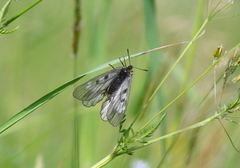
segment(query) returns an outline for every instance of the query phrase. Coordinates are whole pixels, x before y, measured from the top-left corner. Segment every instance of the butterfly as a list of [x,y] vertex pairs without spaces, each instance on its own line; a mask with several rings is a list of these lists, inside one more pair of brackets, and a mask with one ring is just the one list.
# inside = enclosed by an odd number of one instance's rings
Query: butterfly
[[74,90],[73,95],[74,98],[81,100],[83,105],[87,107],[95,106],[99,102],[106,96],[107,96],[106,100],[102,104],[100,112],[102,121],[109,121],[111,125],[115,127],[118,126],[123,119],[127,108],[129,97],[132,78],[132,72],[133,67],[131,64],[129,59],[129,63],[128,67],[124,59],[124,63],[119,59],[123,66],[121,67],[115,68],[111,65],[110,65],[113,69],[107,72],[93,78],[79,86]]

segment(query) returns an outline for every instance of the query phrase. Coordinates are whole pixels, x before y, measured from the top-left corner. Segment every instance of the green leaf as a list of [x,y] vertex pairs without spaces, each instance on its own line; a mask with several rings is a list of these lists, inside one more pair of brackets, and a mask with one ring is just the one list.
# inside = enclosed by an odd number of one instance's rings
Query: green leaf
[[151,137],[160,125],[165,117],[166,115],[167,114],[163,114],[163,115],[159,121],[149,126],[143,130],[141,131],[143,132],[140,132],[141,136],[142,137],[137,139],[140,139],[148,137]]
[[16,28],[12,30],[8,30],[1,28],[0,29],[0,34],[10,34],[16,31],[19,27],[18,25]]
[[0,126],[0,134],[12,126],[25,117],[31,113],[35,110],[43,105],[50,100],[56,96],[68,87],[75,83],[76,82],[80,79],[86,75],[84,74],[83,74],[72,80],[64,84],[56,89],[45,95],[36,101],[31,104],[27,107],[18,113],[1,125]]
[[8,8],[11,2],[11,0],[9,0],[3,7],[0,12],[0,22],[2,22],[2,18],[3,20],[8,10]]

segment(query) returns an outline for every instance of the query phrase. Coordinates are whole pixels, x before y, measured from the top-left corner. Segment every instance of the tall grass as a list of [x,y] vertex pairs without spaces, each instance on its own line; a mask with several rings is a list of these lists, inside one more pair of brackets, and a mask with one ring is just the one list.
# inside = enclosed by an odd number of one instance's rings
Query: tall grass
[[[1,85],[0,142],[0,167],[102,167],[138,167],[142,166],[149,167],[235,167],[239,165],[238,118],[231,118],[239,116],[239,84],[237,76],[239,75],[239,54],[237,50],[239,43],[238,3],[233,4],[229,1],[204,1],[192,2],[186,1],[172,2],[146,1],[139,1],[85,1],[81,1],[81,26],[79,40],[79,44],[75,43],[75,50],[72,49],[72,39],[78,36],[72,33],[72,26],[74,22],[73,2],[67,2],[43,1],[3,29],[11,30],[20,25],[16,31],[7,35],[1,35],[0,42],[1,46],[1,57],[0,66],[2,74],[0,78]],[[72,98],[73,84],[80,80],[79,84],[103,72],[103,68],[111,68],[108,64],[119,66],[118,58],[126,55],[126,48],[130,49],[132,65],[149,70],[145,72],[134,69],[133,79],[130,98],[125,122],[118,128],[114,128],[108,123],[101,120],[99,116],[101,105],[90,108],[83,107],[81,103]],[[31,4],[24,1],[12,1],[5,17],[9,19]],[[142,52],[162,46],[187,40],[189,43],[174,46],[156,51]],[[214,54],[220,58],[214,58],[213,54],[219,44],[223,44],[223,53]],[[77,78],[71,78],[77,67],[78,73]],[[220,122],[225,126],[227,133],[223,129]],[[0,6],[6,4],[1,1]],[[72,55],[78,58],[73,60]]]

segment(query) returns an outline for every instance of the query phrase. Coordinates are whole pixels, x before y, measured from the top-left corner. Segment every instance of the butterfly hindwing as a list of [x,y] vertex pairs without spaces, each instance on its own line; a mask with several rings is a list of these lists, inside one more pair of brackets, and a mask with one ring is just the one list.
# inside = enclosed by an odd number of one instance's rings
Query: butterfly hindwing
[[100,110],[102,120],[107,121],[108,121],[114,126],[118,126],[124,117],[126,110],[129,96],[131,83],[132,77],[130,73],[129,74],[122,83],[116,92],[108,96],[106,100],[102,105],[101,112]]
[[116,68],[112,70],[102,74],[94,78],[79,86],[74,90],[73,95],[76,98],[80,100],[82,100],[83,105],[90,107],[95,105],[100,101],[101,101],[106,94],[107,90],[107,89],[111,83],[118,75],[121,70],[121,68]]

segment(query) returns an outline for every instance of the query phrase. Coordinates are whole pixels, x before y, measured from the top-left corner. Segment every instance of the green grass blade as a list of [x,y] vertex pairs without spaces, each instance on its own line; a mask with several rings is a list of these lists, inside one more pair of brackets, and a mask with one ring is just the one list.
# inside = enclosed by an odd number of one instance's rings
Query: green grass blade
[[11,0],[9,0],[3,7],[0,12],[0,21],[1,23],[4,18],[8,10],[8,8],[11,2]]
[[68,87],[75,83],[76,82],[80,79],[86,75],[82,75],[64,84],[56,89],[45,95],[36,101],[31,104],[27,107],[18,113],[1,125],[0,126],[0,134],[2,133],[9,128],[28,115],[41,106],[47,102],[60,93]]

